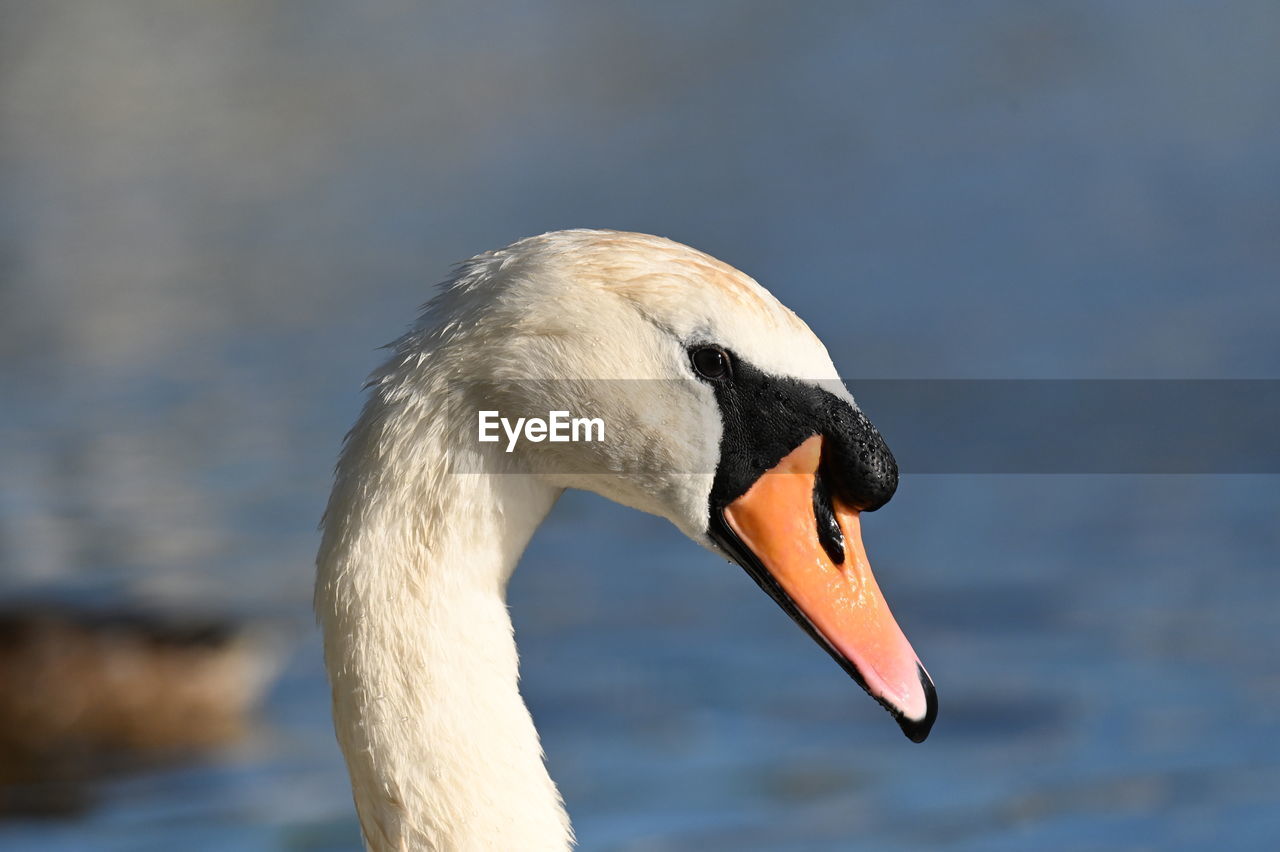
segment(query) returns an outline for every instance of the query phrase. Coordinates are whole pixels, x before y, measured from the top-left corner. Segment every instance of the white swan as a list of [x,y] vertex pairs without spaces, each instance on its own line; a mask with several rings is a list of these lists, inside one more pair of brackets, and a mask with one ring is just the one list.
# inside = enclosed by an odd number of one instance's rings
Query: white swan
[[[337,736],[346,759],[365,842],[371,850],[565,850],[574,842],[565,809],[544,765],[537,733],[517,689],[517,654],[504,596],[508,579],[529,538],[565,487],[583,488],[668,519],[692,539],[738,563],[920,742],[937,714],[933,686],[882,600],[862,549],[858,512],[881,506],[896,488],[897,469],[889,450],[840,382],[826,350],[804,323],[748,276],[690,247],[652,236],[608,231],[564,231],[527,239],[464,263],[370,381],[371,395],[340,456],[318,560],[316,608],[323,630]],[[605,421],[604,441],[491,443],[478,441],[479,410],[495,410],[510,418],[561,410]]]

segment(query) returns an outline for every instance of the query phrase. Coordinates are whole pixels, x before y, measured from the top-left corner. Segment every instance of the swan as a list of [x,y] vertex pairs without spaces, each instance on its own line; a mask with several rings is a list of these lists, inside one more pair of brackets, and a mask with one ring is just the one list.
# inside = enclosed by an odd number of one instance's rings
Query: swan
[[[932,682],[883,601],[861,544],[860,513],[883,506],[897,486],[897,465],[883,440],[841,383],[826,349],[802,321],[749,276],[693,248],[657,236],[601,230],[571,230],[534,236],[463,262],[369,380],[367,402],[342,447],[322,525],[315,594],[338,742],[347,764],[364,841],[369,850],[566,850],[575,842],[564,806],[545,766],[537,732],[518,690],[517,652],[505,598],[506,584],[527,542],[564,488],[580,488],[669,520],[692,540],[736,562],[918,742],[928,735],[938,708]],[[603,419],[604,440],[553,441],[525,430],[518,442],[480,441],[479,411],[510,417],[565,411]]]

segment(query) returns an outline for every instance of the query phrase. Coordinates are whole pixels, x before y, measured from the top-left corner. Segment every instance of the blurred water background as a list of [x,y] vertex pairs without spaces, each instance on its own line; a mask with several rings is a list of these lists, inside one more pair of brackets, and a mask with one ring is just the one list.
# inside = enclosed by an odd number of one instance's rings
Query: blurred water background
[[[810,323],[847,377],[860,378],[1280,378],[1280,5],[1268,2],[700,2],[696,3],[114,2],[0,3],[0,592],[263,615],[290,625],[299,642],[247,739],[188,764],[107,779],[84,811],[59,819],[0,821],[0,849],[338,850],[359,842],[309,611],[315,532],[340,438],[357,411],[361,379],[455,261],[532,233],[579,225],[659,232],[714,253],[754,275]],[[916,747],[738,570],[697,549],[664,523],[582,494],[567,494],[531,546],[510,588],[527,696],[584,850],[1271,849],[1280,835],[1280,661],[1277,626],[1280,484],[1274,476],[990,475],[907,475],[892,505],[865,523],[874,565],[899,618],[938,683],[942,713],[930,741]]]

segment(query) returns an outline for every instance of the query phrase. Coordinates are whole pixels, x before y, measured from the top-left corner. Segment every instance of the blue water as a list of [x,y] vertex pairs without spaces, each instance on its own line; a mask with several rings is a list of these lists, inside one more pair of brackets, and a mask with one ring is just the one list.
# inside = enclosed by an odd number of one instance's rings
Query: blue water
[[[714,253],[752,273],[811,323],[845,375],[870,378],[1280,378],[1280,7],[1265,2],[640,4],[352,4],[280,2],[248,4],[43,3],[8,13],[0,44],[0,583],[9,595],[37,589],[180,605],[194,601],[307,625],[316,527],[339,439],[357,411],[361,379],[454,261],[530,233],[576,225],[661,232]],[[510,589],[527,695],[584,850],[1271,849],[1280,830],[1280,655],[1276,640],[1280,483],[1275,476],[1001,476],[906,475],[892,504],[864,524],[880,583],[938,685],[942,714],[928,743],[916,746],[742,575],[656,520],[581,494],[567,494],[533,543]],[[306,628],[249,741],[194,764],[105,783],[94,809],[70,821],[0,823],[0,849],[322,850],[355,848],[358,834],[331,728],[316,634]]]

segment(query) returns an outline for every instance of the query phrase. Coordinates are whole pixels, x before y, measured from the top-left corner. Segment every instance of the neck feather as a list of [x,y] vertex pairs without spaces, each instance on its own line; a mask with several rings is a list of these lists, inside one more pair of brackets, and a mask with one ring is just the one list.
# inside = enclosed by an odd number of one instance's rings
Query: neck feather
[[527,542],[560,492],[528,474],[470,474],[449,472],[464,453],[461,440],[475,424],[443,392],[432,394],[429,377],[383,375],[344,449],[328,509],[318,565],[316,607],[323,631],[337,734],[349,768],[357,810],[367,845],[373,850],[568,849],[572,836],[558,793],[545,768],[536,730],[519,694],[517,653],[505,600],[506,583]]

